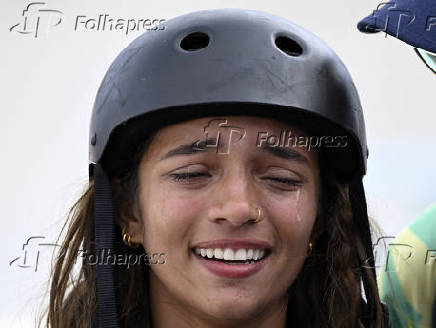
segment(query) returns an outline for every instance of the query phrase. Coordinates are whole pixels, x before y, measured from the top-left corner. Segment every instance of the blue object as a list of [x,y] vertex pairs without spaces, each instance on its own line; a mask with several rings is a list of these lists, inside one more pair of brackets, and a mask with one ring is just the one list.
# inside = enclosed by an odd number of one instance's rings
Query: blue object
[[382,31],[403,41],[414,47],[423,49],[436,54],[436,0],[397,0],[393,1],[380,3],[377,9],[370,15],[361,20],[357,26],[360,31],[366,33],[374,33]]

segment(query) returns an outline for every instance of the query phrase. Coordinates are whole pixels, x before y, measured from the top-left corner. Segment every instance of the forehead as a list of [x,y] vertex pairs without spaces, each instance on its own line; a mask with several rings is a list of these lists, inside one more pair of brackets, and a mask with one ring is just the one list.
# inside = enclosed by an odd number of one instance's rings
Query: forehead
[[200,118],[182,122],[165,127],[158,131],[156,137],[156,141],[160,143],[162,142],[166,143],[173,144],[182,140],[189,140],[190,138],[203,137],[206,132],[211,133],[215,131],[231,128],[236,129],[243,129],[246,133],[246,137],[256,136],[258,132],[279,132],[283,130],[292,130],[293,135],[306,136],[306,133],[291,123],[283,122],[275,119],[253,116],[233,115],[227,115],[225,116],[217,116]]
[[[154,162],[161,158],[167,158],[169,153],[195,153],[186,150],[187,146],[190,150],[195,142],[200,142],[202,149],[206,143],[211,144],[215,143],[219,139],[219,143],[231,145],[227,149],[231,148],[240,151],[252,153],[262,150],[262,153],[273,153],[277,156],[281,157],[298,158],[298,153],[311,162],[317,162],[317,156],[316,151],[312,150],[308,151],[306,148],[299,146],[293,146],[292,143],[286,146],[287,150],[280,147],[271,147],[276,151],[268,152],[264,152],[265,148],[269,148],[265,142],[265,137],[277,138],[272,140],[284,140],[284,133],[289,136],[298,137],[307,137],[308,135],[300,129],[291,124],[274,119],[254,116],[230,115],[226,116],[221,116],[205,117],[182,122],[165,127],[159,130],[143,159]],[[232,136],[231,130],[236,133]],[[181,152],[179,148],[184,149]]]

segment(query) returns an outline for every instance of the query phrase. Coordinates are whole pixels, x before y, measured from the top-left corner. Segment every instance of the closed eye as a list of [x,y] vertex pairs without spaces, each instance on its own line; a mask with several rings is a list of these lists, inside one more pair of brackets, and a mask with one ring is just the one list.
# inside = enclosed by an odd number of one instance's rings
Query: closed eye
[[197,178],[204,177],[210,177],[211,175],[207,173],[195,172],[186,172],[182,173],[174,173],[170,175],[174,181],[179,182],[188,182],[189,180],[193,180]]
[[272,181],[291,186],[299,186],[303,183],[300,181],[299,181],[291,179],[275,177],[268,177],[264,178],[261,179],[265,180],[272,180]]
[[[181,173],[174,173],[170,175],[173,180],[177,182],[184,183],[189,183],[189,181],[191,181],[204,177],[210,177],[212,176],[208,173],[194,172],[185,172]],[[277,177],[265,177],[267,178],[262,178],[262,180],[269,180],[277,183],[282,184],[287,186],[296,187],[300,186],[303,182],[292,179]]]

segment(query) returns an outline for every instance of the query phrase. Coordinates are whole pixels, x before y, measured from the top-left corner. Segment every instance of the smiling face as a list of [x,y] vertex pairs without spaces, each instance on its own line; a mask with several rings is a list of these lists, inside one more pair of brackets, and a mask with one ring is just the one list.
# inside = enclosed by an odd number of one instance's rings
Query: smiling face
[[[264,322],[272,326],[284,325],[287,290],[296,278],[305,260],[318,209],[320,182],[317,155],[315,151],[300,147],[293,142],[269,146],[276,142],[271,135],[278,137],[285,131],[294,137],[305,135],[294,127],[271,119],[245,116],[228,116],[225,124],[221,126],[211,118],[201,118],[166,127],[160,130],[141,160],[138,170],[138,201],[131,215],[125,218],[133,242],[142,243],[148,253],[165,253],[166,264],[150,266],[151,301],[154,324],[162,326],[177,322],[178,326],[213,326],[218,323],[237,326],[255,319],[257,323]],[[221,141],[218,147],[213,146],[217,140]]]

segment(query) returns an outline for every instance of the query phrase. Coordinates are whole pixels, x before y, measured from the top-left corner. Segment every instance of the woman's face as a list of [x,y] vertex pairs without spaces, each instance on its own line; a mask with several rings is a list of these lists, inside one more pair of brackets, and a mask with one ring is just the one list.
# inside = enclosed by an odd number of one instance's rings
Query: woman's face
[[[262,313],[271,313],[286,306],[286,293],[298,274],[307,255],[308,245],[317,214],[320,184],[316,152],[296,143],[294,138],[305,135],[292,126],[270,119],[246,116],[229,116],[224,118],[212,117],[197,119],[166,127],[160,130],[139,164],[139,177],[138,202],[129,226],[133,242],[142,243],[148,254],[165,253],[165,264],[150,265],[150,282],[152,305],[160,302],[171,305],[182,317],[190,316],[207,320],[244,320],[261,317]],[[254,222],[259,213],[260,208],[260,222]],[[259,255],[264,257],[252,263]],[[252,259],[246,263],[247,256]]]

